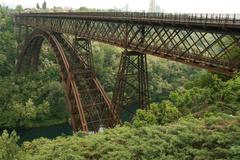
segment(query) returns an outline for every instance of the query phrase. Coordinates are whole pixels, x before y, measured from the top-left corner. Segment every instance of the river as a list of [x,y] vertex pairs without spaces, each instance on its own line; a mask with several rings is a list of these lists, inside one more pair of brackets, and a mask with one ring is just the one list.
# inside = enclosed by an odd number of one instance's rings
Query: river
[[[20,129],[16,129],[17,134],[20,138],[20,139],[17,144],[21,144],[26,141],[31,141],[38,138],[43,137],[51,139],[53,139],[59,136],[66,135],[72,135],[72,129],[69,123],[65,123],[61,124],[49,126],[48,126],[33,128]],[[125,112],[121,117],[122,121],[130,121],[132,114]],[[134,113],[136,111],[137,107],[136,105],[131,105],[130,109],[129,110]]]
[[65,124],[60,124],[51,126],[39,127],[37,128],[21,129],[16,130],[16,131],[19,137],[20,135],[20,139],[18,143],[21,144],[25,141],[31,141],[37,138],[43,137],[51,139],[58,137],[56,136],[67,135],[72,135],[72,130],[71,126],[67,123],[63,123]]

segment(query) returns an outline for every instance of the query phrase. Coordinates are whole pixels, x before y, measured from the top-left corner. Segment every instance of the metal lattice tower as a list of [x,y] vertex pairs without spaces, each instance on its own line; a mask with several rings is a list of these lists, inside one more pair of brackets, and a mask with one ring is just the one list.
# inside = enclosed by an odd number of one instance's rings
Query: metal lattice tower
[[116,86],[113,97],[112,101],[116,111],[121,116],[130,113],[132,117],[133,116],[135,109],[133,109],[133,105],[137,106],[136,108],[146,109],[149,105],[149,97],[148,82],[147,61],[146,54],[140,53],[133,51],[124,51],[122,54],[118,73],[117,78]]

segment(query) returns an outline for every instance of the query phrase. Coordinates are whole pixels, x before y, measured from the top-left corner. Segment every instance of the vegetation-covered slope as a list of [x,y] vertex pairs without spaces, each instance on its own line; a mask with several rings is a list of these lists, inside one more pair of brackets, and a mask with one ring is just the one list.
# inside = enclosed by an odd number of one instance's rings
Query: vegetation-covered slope
[[0,155],[2,159],[12,158],[28,160],[50,160],[54,159],[61,160],[97,159],[167,159],[190,159],[188,160],[196,159],[200,160],[215,159],[234,159],[236,160],[240,158],[240,116],[231,116],[224,114],[218,114],[220,115],[208,116],[202,119],[194,118],[190,116],[181,119],[177,122],[161,126],[157,125],[151,125],[143,127],[127,126],[119,127],[112,129],[106,130],[102,133],[95,134],[82,137],[82,134],[68,137],[60,137],[55,140],[51,140],[42,138],[29,142],[24,143],[24,145],[20,147],[16,146],[16,138],[13,136],[7,137],[6,133],[0,138],[1,150]]
[[[184,86],[185,93],[177,95],[178,101],[172,98],[172,94],[177,94],[179,90],[172,92],[169,99],[160,103],[153,103],[148,111],[142,110],[138,110],[136,115],[132,124],[127,123],[123,126],[112,129],[108,129],[101,133],[87,135],[81,132],[76,135],[67,137],[62,136],[52,140],[42,138],[29,142],[25,142],[20,148],[16,143],[18,139],[14,133],[9,136],[6,132],[0,137],[1,155],[3,159],[21,159],[32,160],[58,159],[62,160],[71,159],[75,160],[80,159],[167,159],[206,160],[223,159],[236,160],[240,159],[240,109],[239,105],[240,79],[238,76],[225,82],[219,79],[216,75],[208,74],[204,74]],[[198,90],[206,89],[215,92],[210,92],[207,96]],[[213,84],[201,86],[207,79],[211,79]],[[189,87],[193,83],[196,87],[194,92]],[[195,100],[193,104],[188,104],[189,100]],[[204,102],[211,95],[211,101]],[[182,103],[175,103],[179,101],[180,99]],[[218,92],[214,91],[216,88]]]

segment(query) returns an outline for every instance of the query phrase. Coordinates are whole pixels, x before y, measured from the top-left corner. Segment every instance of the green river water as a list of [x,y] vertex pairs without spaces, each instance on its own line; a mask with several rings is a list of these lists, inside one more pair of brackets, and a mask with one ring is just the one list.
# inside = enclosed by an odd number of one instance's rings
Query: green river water
[[60,124],[51,126],[47,126],[35,128],[24,129],[20,129],[16,130],[17,133],[20,138],[19,142],[20,144],[24,142],[25,141],[32,141],[34,139],[42,137],[48,138],[52,139],[58,136],[65,135],[72,135],[72,130],[71,126],[67,123],[63,123],[65,124]]
[[[20,138],[18,144],[21,144],[26,141],[31,141],[37,138],[43,137],[51,139],[57,138],[55,137],[59,136],[63,136],[71,135],[73,134],[71,126],[70,127],[69,123],[65,123],[56,125],[40,127],[35,128],[17,129],[15,130]],[[130,121],[132,114],[125,112],[126,113],[121,116],[122,121]],[[137,108],[136,105],[131,105],[130,109],[133,113],[135,112]],[[10,129],[9,131],[11,131]]]

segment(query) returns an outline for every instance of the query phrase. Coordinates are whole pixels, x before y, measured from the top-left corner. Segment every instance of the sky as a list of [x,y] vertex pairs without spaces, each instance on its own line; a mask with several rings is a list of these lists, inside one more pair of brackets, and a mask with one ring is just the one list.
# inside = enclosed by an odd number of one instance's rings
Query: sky
[[[179,13],[236,13],[240,13],[240,0],[156,0],[156,2],[164,12]],[[82,7],[97,8],[105,8],[103,9],[112,8],[123,8],[127,4],[129,5],[129,9],[133,11],[143,11],[143,10],[147,11],[149,8],[150,0],[46,0],[48,7],[55,7],[53,6],[61,7],[65,7],[78,8]],[[0,0],[0,4],[11,7],[15,7],[18,4],[22,5],[25,8],[29,8],[36,7],[36,3],[42,4],[44,0]]]

